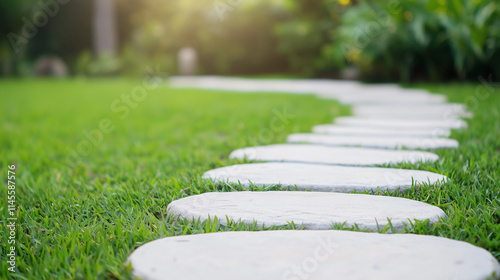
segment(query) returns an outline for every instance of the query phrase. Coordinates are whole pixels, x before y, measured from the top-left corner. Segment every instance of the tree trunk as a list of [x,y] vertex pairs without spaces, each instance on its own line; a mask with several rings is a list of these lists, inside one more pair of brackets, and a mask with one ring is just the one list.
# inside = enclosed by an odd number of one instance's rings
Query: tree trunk
[[93,23],[93,44],[94,54],[98,57],[104,55],[109,55],[113,57],[117,54],[117,34],[115,12],[114,0],[94,0]]

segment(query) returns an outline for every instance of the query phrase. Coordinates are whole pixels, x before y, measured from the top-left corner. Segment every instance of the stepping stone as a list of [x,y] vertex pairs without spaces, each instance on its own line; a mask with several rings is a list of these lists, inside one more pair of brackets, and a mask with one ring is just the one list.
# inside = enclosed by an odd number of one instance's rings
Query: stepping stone
[[500,273],[500,266],[497,260],[486,250],[462,241],[453,240],[441,237],[409,234],[386,234],[328,230],[324,231],[279,230],[277,231],[244,231],[222,232],[182,236],[168,237],[150,242],[136,249],[128,258],[134,276],[146,280],[170,280],[174,279],[193,280],[203,279],[210,280],[274,280],[278,279],[301,280],[329,280],[333,279],[354,280],[364,279],[383,280],[418,280],[422,279],[431,280],[456,279],[483,280]]
[[280,185],[284,188],[303,191],[307,190],[325,192],[378,191],[376,189],[392,191],[398,190],[403,191],[411,188],[413,180],[416,184],[423,182],[432,184],[439,183],[447,180],[446,176],[426,171],[370,167],[353,167],[309,164],[293,163],[254,163],[252,164],[245,164],[235,165],[219,168],[206,172],[203,176],[203,178],[222,183],[227,182],[236,184],[240,184],[244,187],[249,187],[251,183],[257,186],[265,186]]
[[257,161],[296,162],[326,164],[349,165],[379,165],[393,163],[407,162],[414,163],[422,161],[429,161],[433,162],[437,160],[438,156],[432,153],[417,151],[398,151],[348,147],[333,147],[316,145],[298,144],[278,144],[276,145],[251,147],[235,150],[230,154],[230,158],[235,159],[245,159]]
[[288,136],[287,141],[289,143],[302,143],[317,144],[335,146],[357,146],[371,148],[396,149],[402,148],[404,147],[410,149],[427,149],[450,148],[457,148],[459,144],[456,140],[444,138],[433,138],[411,137],[382,137],[342,136],[323,134],[300,133],[298,134],[292,134]]
[[419,104],[413,105],[402,105],[357,105],[352,107],[352,112],[354,116],[363,117],[386,118],[399,118],[438,119],[444,119],[464,117],[471,117],[472,113],[468,112],[465,106],[461,104],[439,104],[423,105]]
[[326,93],[318,93],[318,97],[326,99],[334,99],[344,104],[404,104],[408,105],[417,104],[443,104],[447,99],[444,95],[424,94],[406,93],[402,92],[384,93],[376,93],[370,90],[365,90],[361,92],[354,92],[341,94],[332,92]]
[[412,137],[425,137],[429,138],[442,137],[449,137],[451,134],[450,129],[445,128],[439,129],[399,129],[395,128],[375,127],[369,127],[347,126],[331,124],[315,125],[312,130],[315,133],[325,133],[334,135],[345,136],[369,136]]
[[358,194],[278,191],[268,192],[245,192],[216,192],[187,197],[170,203],[167,210],[170,214],[191,220],[199,220],[203,221],[217,217],[221,224],[227,224],[227,220],[239,221],[249,224],[256,222],[259,227],[266,226],[282,226],[292,222],[297,226],[303,225],[305,229],[322,230],[332,229],[333,224],[344,224],[348,227],[357,226],[362,229],[375,231],[386,227],[389,218],[396,232],[403,231],[405,223],[408,229],[417,220],[422,221],[429,220],[430,224],[438,222],[440,217],[445,217],[445,213],[440,208],[424,203],[408,199],[394,197]]
[[171,86],[183,88],[197,88],[213,90],[226,90],[236,92],[246,92],[250,93],[255,92],[292,93],[305,94],[312,94],[318,91],[339,90],[344,91],[359,87],[359,83],[351,81],[303,80],[261,80],[227,77],[206,77],[171,77],[169,80]]
[[349,126],[372,127],[380,127],[398,129],[440,129],[444,128],[449,129],[459,129],[468,127],[465,121],[459,119],[425,120],[408,120],[371,118],[349,117],[338,117],[333,121],[337,124]]
[[389,104],[385,105],[358,105],[353,107],[359,112],[378,112],[381,110],[399,111],[402,112],[412,111],[416,112],[423,111],[426,113],[443,113],[446,111],[451,111],[457,113],[467,113],[468,111],[467,107],[463,104],[459,103],[441,103],[439,104],[418,104],[406,106],[404,105],[393,105]]
[[357,82],[347,81],[326,80],[322,81],[318,80],[257,80],[237,78],[209,77],[173,77],[169,79],[171,86],[185,88],[196,88],[216,90],[227,90],[235,92],[267,92],[284,93],[315,94],[324,98],[335,99],[347,104],[364,104],[368,103],[381,104],[409,104],[407,105],[421,104],[442,103],[447,101],[445,95],[432,94],[424,90],[414,89],[404,89],[392,84],[382,85],[363,85]]

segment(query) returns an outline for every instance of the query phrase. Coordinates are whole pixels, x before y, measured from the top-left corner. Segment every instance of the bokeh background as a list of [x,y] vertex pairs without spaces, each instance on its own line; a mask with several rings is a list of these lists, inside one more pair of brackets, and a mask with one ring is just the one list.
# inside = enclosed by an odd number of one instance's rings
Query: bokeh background
[[476,80],[480,76],[491,76],[495,80],[500,79],[500,1],[477,0],[317,0],[313,1],[291,0],[84,0],[0,0],[0,76],[34,76],[38,75],[75,76],[140,76],[147,65],[156,65],[173,76],[179,74],[178,52],[185,47],[193,48],[197,53],[196,74],[244,76],[259,75],[359,79],[371,81],[397,81],[404,82],[427,81]]

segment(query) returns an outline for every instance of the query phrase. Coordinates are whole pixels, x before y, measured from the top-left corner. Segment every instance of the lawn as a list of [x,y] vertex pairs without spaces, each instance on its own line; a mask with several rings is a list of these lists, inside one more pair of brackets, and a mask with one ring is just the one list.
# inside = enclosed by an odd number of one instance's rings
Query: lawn
[[[16,236],[18,274],[9,274],[6,260],[7,234],[2,236],[0,279],[10,275],[17,279],[40,279],[65,278],[88,279],[101,278],[122,279],[130,278],[129,268],[123,266],[127,256],[137,247],[147,242],[167,236],[228,230],[259,230],[255,226],[235,223],[223,227],[216,222],[202,223],[174,219],[166,215],[166,207],[171,200],[208,191],[223,191],[240,190],[238,186],[218,186],[201,179],[204,171],[238,162],[227,157],[235,148],[284,142],[287,135],[294,132],[307,132],[314,124],[327,123],[335,116],[349,113],[349,109],[335,102],[304,95],[230,93],[213,91],[171,89],[166,86],[144,92],[135,100],[125,98],[141,86],[141,81],[124,79],[76,80],[0,80],[0,130],[2,181],[1,212],[7,214],[7,166],[16,165],[16,203],[19,207]],[[458,150],[437,150],[442,159],[433,164],[399,165],[394,167],[413,168],[441,173],[450,176],[450,182],[442,186],[429,186],[404,193],[379,194],[407,197],[439,206],[449,216],[431,228],[424,221],[408,232],[436,235],[469,242],[487,249],[500,259],[500,97],[497,91],[487,96],[474,85],[420,85],[448,95],[453,102],[467,102],[474,114],[467,130],[455,131],[452,136],[461,143]],[[2,219],[1,231],[7,233],[6,220]]]

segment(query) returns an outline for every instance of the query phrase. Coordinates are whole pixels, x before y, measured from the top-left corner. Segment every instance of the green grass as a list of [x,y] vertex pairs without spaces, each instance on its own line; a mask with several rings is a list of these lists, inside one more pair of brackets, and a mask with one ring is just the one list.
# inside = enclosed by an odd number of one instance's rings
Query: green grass
[[[215,221],[201,223],[196,221],[176,220],[166,214],[166,207],[170,201],[202,192],[240,190],[240,186],[230,185],[218,186],[201,179],[203,172],[218,167],[238,163],[227,159],[231,151],[245,146],[284,142],[288,133],[308,131],[315,124],[330,122],[333,116],[348,113],[348,109],[332,101],[319,100],[311,96],[272,94],[238,94],[213,91],[183,90],[164,88],[149,91],[147,97],[125,116],[110,107],[123,94],[130,94],[133,88],[142,84],[139,80],[0,80],[0,129],[2,194],[0,210],[6,218],[7,165],[16,164],[16,195],[19,212],[17,236],[17,274],[8,273],[6,264],[7,234],[2,234],[0,278],[35,279],[69,278],[84,279],[104,278],[119,279],[130,278],[129,269],[124,264],[128,255],[141,244],[166,236],[232,230],[259,230],[257,226],[235,223],[225,226]],[[432,164],[394,165],[400,167],[427,170],[448,175],[452,181],[442,186],[429,186],[399,194],[380,193],[419,200],[441,207],[449,217],[432,227],[423,221],[407,232],[436,235],[469,242],[484,248],[500,259],[500,119],[499,115],[500,97],[498,92],[480,100],[467,130],[455,131],[452,137],[460,141],[460,148],[455,150],[437,150],[442,159]],[[448,95],[453,102],[470,101],[478,85],[423,86]],[[109,119],[115,130],[103,134],[102,141],[94,145],[87,145],[83,131],[95,130],[103,119]],[[276,113],[284,110],[293,116],[276,123]],[[89,153],[73,154],[80,146],[92,149]],[[4,218],[0,226],[2,232],[7,233],[6,222]],[[334,225],[339,229],[346,229],[341,225]],[[388,232],[390,227],[379,231]]]

